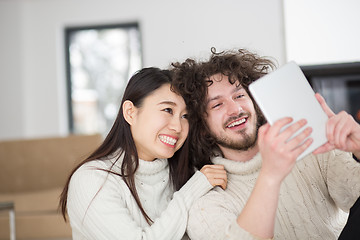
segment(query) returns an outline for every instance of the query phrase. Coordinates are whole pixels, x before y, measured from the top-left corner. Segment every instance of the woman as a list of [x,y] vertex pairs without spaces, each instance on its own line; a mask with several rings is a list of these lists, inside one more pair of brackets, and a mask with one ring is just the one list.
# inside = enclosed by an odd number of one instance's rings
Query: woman
[[177,239],[186,238],[185,232],[189,208],[193,202],[207,192],[214,186],[226,187],[226,173],[222,166],[208,165],[195,172],[193,165],[188,159],[189,143],[186,141],[189,129],[186,106],[183,98],[174,91],[171,86],[171,75],[169,71],[156,68],[145,68],[136,73],[130,80],[125,90],[118,115],[112,128],[102,144],[85,160],[74,169],[70,176],[61,196],[60,204],[65,221],[67,212],[69,217],[74,239]]

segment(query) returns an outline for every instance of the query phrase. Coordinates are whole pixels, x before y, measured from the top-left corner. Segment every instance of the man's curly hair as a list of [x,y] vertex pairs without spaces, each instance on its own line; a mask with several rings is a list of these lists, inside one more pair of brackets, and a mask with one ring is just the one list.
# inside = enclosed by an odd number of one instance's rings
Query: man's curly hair
[[189,118],[190,131],[188,137],[190,141],[190,157],[193,161],[195,166],[199,169],[206,164],[211,164],[210,158],[214,155],[214,152],[221,152],[206,123],[206,102],[208,87],[213,83],[210,77],[219,73],[227,76],[231,84],[238,84],[242,86],[253,100],[258,117],[259,125],[265,124],[265,120],[261,112],[251,96],[248,89],[249,84],[268,73],[275,68],[275,64],[270,60],[259,56],[244,49],[224,51],[217,53],[216,49],[212,48],[210,59],[207,61],[198,62],[192,59],[187,59],[182,63],[177,62],[172,64],[173,80],[173,86],[183,97],[187,106]]

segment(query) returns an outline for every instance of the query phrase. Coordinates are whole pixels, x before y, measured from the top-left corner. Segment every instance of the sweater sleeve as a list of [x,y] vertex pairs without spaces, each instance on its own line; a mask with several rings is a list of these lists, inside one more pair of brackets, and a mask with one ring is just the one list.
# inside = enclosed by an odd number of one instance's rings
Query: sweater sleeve
[[224,197],[225,196],[217,191],[223,191],[217,187],[217,189],[209,192],[194,203],[189,212],[189,219],[187,229],[187,233],[192,240],[234,240],[238,239],[245,240],[260,240],[240,227],[237,223],[236,207]]
[[320,161],[322,161],[323,169],[325,172],[326,179],[330,195],[334,200],[339,208],[345,211],[349,211],[350,207],[353,205],[360,195],[360,164],[354,160],[351,153],[336,150],[320,156]]
[[[173,196],[167,207],[157,219],[153,219],[154,223],[150,226],[142,227],[136,222],[130,212],[130,209],[134,210],[137,206],[124,199],[132,198],[129,190],[124,182],[119,181],[119,177],[101,170],[90,168],[80,168],[73,176],[71,180],[68,195],[68,213],[73,232],[73,239],[99,239],[103,240],[126,239],[147,239],[149,240],[154,239],[158,240],[181,239],[184,235],[188,217],[188,210],[193,202],[212,188],[204,175],[200,172],[196,172],[188,182],[177,192]],[[139,210],[134,212],[141,214]]]

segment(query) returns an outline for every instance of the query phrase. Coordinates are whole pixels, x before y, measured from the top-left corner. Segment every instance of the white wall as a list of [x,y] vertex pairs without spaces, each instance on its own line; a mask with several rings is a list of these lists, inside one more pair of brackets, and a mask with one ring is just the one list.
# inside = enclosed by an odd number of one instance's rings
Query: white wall
[[21,71],[22,60],[21,55],[22,46],[21,45],[21,27],[20,4],[15,1],[0,1],[0,137],[19,137],[23,136],[24,130],[24,92],[23,81]]
[[98,24],[124,23],[138,21],[142,32],[144,66],[167,67],[171,61],[181,61],[189,57],[206,58],[211,47],[215,46],[219,50],[244,47],[263,55],[274,57],[281,65],[285,60],[285,49],[282,14],[282,0],[195,0],[184,0],[180,1],[160,0],[147,1],[134,0],[0,0],[0,115],[0,139],[62,135],[67,134],[67,117],[66,102],[63,30],[67,26],[76,26]]
[[360,61],[360,0],[303,0],[299,1],[289,0],[284,0],[287,59],[294,60],[299,64],[306,65],[335,63]]

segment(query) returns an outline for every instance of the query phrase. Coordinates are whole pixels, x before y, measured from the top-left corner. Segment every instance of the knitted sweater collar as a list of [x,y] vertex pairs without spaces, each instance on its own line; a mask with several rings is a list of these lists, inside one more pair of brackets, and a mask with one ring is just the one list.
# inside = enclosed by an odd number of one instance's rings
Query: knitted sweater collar
[[[164,171],[164,169],[168,167],[168,159],[156,159],[152,161],[147,161],[140,159],[139,160],[139,165],[137,170],[136,171],[136,175],[154,175]],[[121,170],[121,167],[124,155],[122,154],[114,166],[114,170],[119,172],[120,174]],[[118,152],[110,156],[110,162],[115,162],[118,157]]]
[[247,175],[251,174],[260,170],[262,161],[260,153],[257,153],[253,158],[245,162],[240,162],[227,159],[221,156],[217,156],[212,159],[212,163],[222,165],[224,166],[226,171],[231,174],[243,175]]
[[137,170],[137,174],[144,175],[153,175],[163,171],[168,165],[168,160],[166,159],[156,159],[152,161],[147,161],[139,159],[139,166]]

